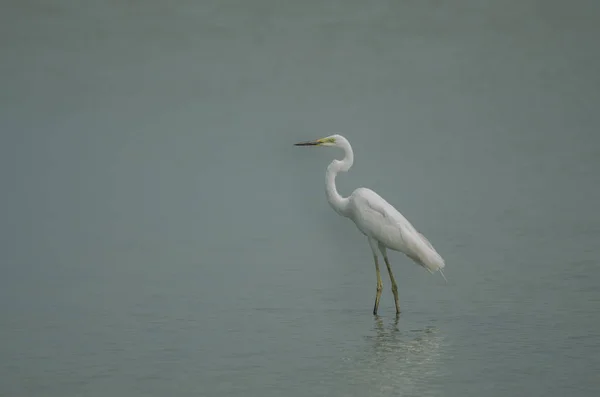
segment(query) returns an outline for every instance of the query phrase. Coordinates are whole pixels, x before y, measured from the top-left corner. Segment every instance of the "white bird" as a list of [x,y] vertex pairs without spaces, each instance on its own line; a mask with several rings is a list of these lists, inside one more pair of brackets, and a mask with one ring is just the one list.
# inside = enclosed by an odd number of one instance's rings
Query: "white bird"
[[377,289],[373,312],[376,316],[383,286],[380,274],[377,250],[382,254],[388,270],[395,302],[396,314],[400,313],[398,290],[387,255],[387,249],[402,252],[416,263],[432,273],[439,270],[445,281],[446,279],[441,269],[445,267],[445,262],[432,245],[404,216],[384,199],[372,190],[365,188],[358,188],[348,197],[342,197],[337,191],[335,179],[339,171],[347,172],[353,164],[353,151],[349,141],[344,137],[338,134],[319,139],[295,144],[297,146],[312,146],[337,147],[344,150],[345,155],[342,160],[333,160],[326,169],[326,193],[328,202],[337,213],[352,220],[360,231],[367,237],[371,248],[375,264],[377,280]]

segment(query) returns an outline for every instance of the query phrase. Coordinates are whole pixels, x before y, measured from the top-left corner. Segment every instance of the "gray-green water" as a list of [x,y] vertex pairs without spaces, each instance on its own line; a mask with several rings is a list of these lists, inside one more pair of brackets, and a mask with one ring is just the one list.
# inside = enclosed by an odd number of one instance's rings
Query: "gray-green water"
[[[0,14],[1,243],[0,312],[0,395],[20,396],[595,396],[600,386],[600,282],[598,259],[600,252],[600,111],[600,4],[594,1],[274,1],[65,1],[6,1]],[[360,185],[372,188],[401,210],[432,242],[446,260],[447,285],[395,252],[390,256],[399,285],[403,313],[397,322],[386,273],[379,319],[371,315],[376,282],[368,243],[349,221],[336,216],[324,199],[324,170],[336,150],[295,148],[292,143],[342,132],[354,145],[356,165],[337,180],[344,196]]]

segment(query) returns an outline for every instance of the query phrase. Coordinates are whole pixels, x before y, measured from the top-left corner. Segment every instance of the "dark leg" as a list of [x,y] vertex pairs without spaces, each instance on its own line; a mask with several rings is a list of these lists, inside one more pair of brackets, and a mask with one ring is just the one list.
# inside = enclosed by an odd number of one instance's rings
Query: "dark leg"
[[375,264],[377,280],[377,286],[375,302],[373,312],[374,315],[377,315],[378,308],[380,300],[380,298],[383,288],[383,284],[381,279],[379,266],[378,262],[378,258],[376,254],[373,256]]
[[368,239],[370,247],[371,247],[376,270],[377,284],[376,296],[373,311],[373,315],[377,315],[378,308],[381,294],[383,289],[383,284],[381,278],[377,252],[377,242],[373,239],[369,237]]
[[386,248],[384,246],[380,245],[380,249],[384,257],[384,261],[385,261],[391,282],[392,288],[391,286],[394,297],[396,310],[396,314],[399,314],[400,312],[398,293],[398,288],[394,277],[392,271],[391,266],[388,259],[387,254]]

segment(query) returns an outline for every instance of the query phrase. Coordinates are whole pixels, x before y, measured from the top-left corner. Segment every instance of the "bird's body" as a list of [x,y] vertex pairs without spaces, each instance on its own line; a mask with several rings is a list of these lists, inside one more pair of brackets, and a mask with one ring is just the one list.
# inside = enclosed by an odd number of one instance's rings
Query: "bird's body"
[[375,192],[367,188],[357,188],[349,197],[349,212],[348,216],[362,233],[380,243],[388,249],[404,253],[416,263],[431,272],[439,270],[445,266],[444,261],[431,244],[403,215],[384,199]]
[[345,155],[343,160],[333,160],[327,168],[326,177],[326,191],[328,202],[337,213],[352,220],[360,231],[367,237],[372,250],[377,276],[377,293],[373,313],[377,314],[382,285],[379,269],[377,250],[383,255],[392,284],[396,307],[396,312],[399,313],[397,286],[393,276],[386,249],[402,252],[416,263],[431,272],[439,270],[443,277],[442,270],[445,266],[445,262],[432,245],[403,215],[384,199],[373,191],[367,188],[357,188],[349,197],[343,197],[337,192],[335,178],[340,171],[345,172],[349,170],[353,163],[354,158],[352,149],[347,139],[340,135],[334,135],[314,141],[295,144],[299,146],[327,146],[343,148]]

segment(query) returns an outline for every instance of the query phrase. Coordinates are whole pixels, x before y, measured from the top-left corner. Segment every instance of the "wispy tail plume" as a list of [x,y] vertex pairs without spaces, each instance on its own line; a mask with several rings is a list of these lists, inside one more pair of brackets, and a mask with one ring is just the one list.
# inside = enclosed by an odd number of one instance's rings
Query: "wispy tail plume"
[[446,284],[447,284],[447,280],[443,272],[442,273],[442,269],[440,267],[439,271],[442,276],[444,279]]

